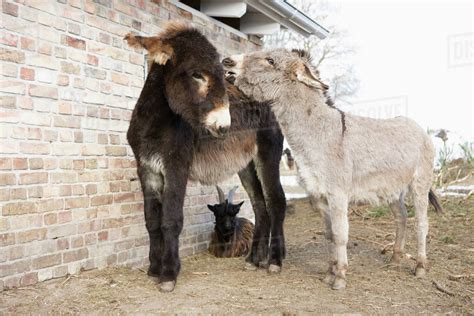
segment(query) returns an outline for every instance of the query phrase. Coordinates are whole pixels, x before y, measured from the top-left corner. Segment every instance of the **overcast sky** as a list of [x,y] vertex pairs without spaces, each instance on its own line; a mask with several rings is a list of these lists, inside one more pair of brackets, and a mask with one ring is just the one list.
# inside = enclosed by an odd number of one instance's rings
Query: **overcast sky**
[[383,108],[376,116],[390,116],[390,110],[396,115],[403,114],[413,118],[424,127],[437,128],[445,128],[460,134],[466,140],[474,141],[473,80],[473,1],[434,1],[412,0],[389,1],[385,0],[369,1],[339,0],[330,2],[335,3],[338,13],[333,16],[334,22],[346,29],[356,49],[354,61],[355,68],[360,80],[360,88],[357,96],[350,101],[355,104],[356,112],[374,111],[374,107]]

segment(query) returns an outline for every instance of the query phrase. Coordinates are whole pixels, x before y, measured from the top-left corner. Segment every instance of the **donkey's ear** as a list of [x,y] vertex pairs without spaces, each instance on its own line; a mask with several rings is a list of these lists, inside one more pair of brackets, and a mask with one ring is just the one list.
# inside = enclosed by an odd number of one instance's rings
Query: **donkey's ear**
[[297,62],[293,67],[293,74],[295,79],[311,87],[322,90],[327,90],[330,88],[320,80],[319,77],[306,63],[302,62]]
[[130,47],[138,48],[142,48],[146,49],[149,53],[150,57],[157,63],[161,65],[165,65],[173,56],[173,49],[171,45],[165,43],[158,37],[144,37],[136,35],[129,33],[124,38],[127,42]]

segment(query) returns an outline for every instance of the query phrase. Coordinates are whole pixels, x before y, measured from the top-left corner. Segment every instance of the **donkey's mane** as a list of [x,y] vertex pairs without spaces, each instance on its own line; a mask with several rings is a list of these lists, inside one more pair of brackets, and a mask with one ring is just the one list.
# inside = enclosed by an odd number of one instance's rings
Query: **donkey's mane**
[[[323,95],[325,99],[325,103],[327,106],[332,108],[336,110],[340,113],[341,117],[342,129],[343,135],[346,131],[345,112],[340,109],[336,107],[334,102],[328,93],[326,89],[323,93]],[[298,55],[298,57],[303,59],[308,62],[308,63],[314,70],[318,77],[319,77],[320,72],[316,69],[315,70],[312,64],[312,62],[313,58],[309,52],[303,49],[292,49],[292,53],[294,53]]]
[[175,21],[167,23],[164,29],[160,34],[160,38],[165,39],[169,39],[173,38],[177,36],[181,33],[189,31],[198,31],[196,28],[189,24],[179,21]]

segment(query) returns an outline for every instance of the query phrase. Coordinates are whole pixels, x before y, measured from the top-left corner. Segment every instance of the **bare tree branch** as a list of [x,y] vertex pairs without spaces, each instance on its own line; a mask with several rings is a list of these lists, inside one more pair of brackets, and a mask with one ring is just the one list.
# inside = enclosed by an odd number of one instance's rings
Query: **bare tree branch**
[[321,73],[330,86],[330,95],[336,101],[341,98],[348,97],[354,95],[358,89],[359,83],[356,74],[350,61],[355,52],[353,47],[349,44],[347,33],[343,30],[339,29],[337,25],[331,25],[328,20],[329,14],[336,14],[327,0],[292,0],[291,3],[296,7],[330,29],[330,33],[326,39],[321,40],[315,36],[311,36],[307,38],[288,30],[283,30],[274,35],[264,37],[264,44],[266,48],[284,47],[289,48],[302,48],[311,53],[313,57],[313,63],[316,68],[322,69]]

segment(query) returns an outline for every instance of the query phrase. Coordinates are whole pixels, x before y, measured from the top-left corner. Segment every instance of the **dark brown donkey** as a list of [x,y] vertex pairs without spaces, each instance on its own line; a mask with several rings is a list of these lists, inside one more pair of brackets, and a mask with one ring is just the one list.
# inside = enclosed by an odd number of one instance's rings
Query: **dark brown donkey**
[[174,290],[180,266],[178,249],[180,233],[183,225],[183,203],[188,180],[198,181],[206,185],[214,185],[238,173],[244,187],[249,194],[256,217],[256,227],[253,239],[251,253],[248,257],[246,267],[252,269],[264,263],[269,265],[269,272],[279,272],[285,253],[283,230],[286,202],[279,178],[279,163],[282,152],[283,137],[269,106],[251,103],[235,90],[226,90],[223,70],[217,51],[199,31],[191,27],[174,23],[169,25],[163,33],[156,37],[126,36],[129,45],[133,47],[144,47],[154,61],[132,116],[127,136],[137,161],[137,168],[144,196],[145,220],[150,239],[149,266],[148,275],[160,277],[160,290],[166,292]]

